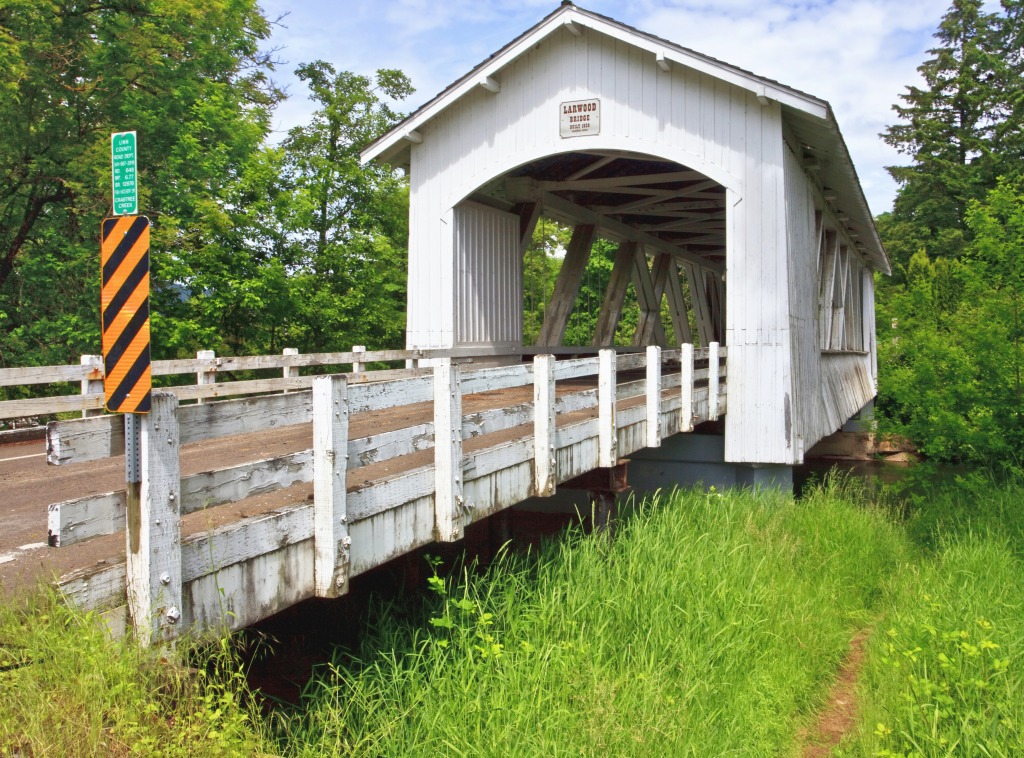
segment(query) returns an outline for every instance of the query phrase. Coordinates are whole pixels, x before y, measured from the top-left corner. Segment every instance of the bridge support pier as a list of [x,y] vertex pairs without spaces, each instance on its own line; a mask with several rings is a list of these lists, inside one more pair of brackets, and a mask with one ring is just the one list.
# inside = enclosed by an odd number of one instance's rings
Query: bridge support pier
[[658,489],[667,490],[677,486],[684,487],[700,483],[720,489],[733,486],[772,487],[787,491],[793,491],[792,465],[727,463],[724,459],[724,436],[715,434],[679,434],[663,440],[660,447],[642,449],[630,454],[630,483],[639,498]]

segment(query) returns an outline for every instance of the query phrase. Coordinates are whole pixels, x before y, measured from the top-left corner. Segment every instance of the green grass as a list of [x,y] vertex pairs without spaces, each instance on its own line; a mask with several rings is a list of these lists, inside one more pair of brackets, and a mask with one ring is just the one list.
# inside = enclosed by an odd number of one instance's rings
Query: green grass
[[859,681],[859,721],[837,752],[849,756],[1024,755],[1024,484],[971,475],[937,488],[915,486],[904,506],[871,503],[855,481],[832,481],[798,502],[774,492],[677,492],[639,505],[623,522],[614,540],[577,531],[529,556],[509,555],[483,573],[467,569],[430,577],[428,597],[419,604],[379,603],[357,652],[339,650],[307,688],[300,706],[278,709],[266,721],[249,709],[247,686],[229,642],[156,653],[110,641],[94,616],[74,613],[43,592],[27,606],[0,607],[0,756],[152,755],[195,756],[280,754],[290,756],[791,755],[823,704],[855,630],[873,629]]
[[[124,642],[113,642],[95,616],[70,611],[49,592],[40,591],[24,606],[0,605],[0,756],[249,756],[259,754],[262,738],[242,700],[246,688],[236,661],[224,645],[212,647],[192,656],[184,649],[164,655]],[[201,669],[189,669],[181,661],[192,657]]]
[[919,556],[888,581],[883,605],[884,620],[870,645],[861,683],[862,710],[860,727],[843,749],[844,755],[880,756],[1011,756],[1024,754],[1024,488],[1019,482],[1000,484],[988,478],[975,476],[963,479],[955,486],[928,490],[916,496],[906,532],[921,546]]
[[882,583],[905,558],[907,543],[881,511],[859,507],[837,489],[799,503],[777,494],[681,492],[642,505],[610,543],[600,536],[575,536],[551,547],[533,560],[508,557],[481,578],[465,572],[451,580],[431,579],[438,599],[422,627],[386,624],[363,646],[363,665],[331,665],[309,690],[303,711],[282,717],[278,725],[281,751],[295,755],[656,755],[778,755],[791,749],[797,728],[816,708],[847,648],[852,631],[866,624]]

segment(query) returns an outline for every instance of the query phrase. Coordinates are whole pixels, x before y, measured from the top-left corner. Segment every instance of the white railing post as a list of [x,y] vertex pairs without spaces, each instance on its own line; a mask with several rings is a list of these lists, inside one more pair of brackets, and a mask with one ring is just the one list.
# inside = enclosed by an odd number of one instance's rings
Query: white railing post
[[[298,366],[285,365],[282,372],[283,378],[286,379],[298,378],[300,375],[300,371]],[[282,356],[297,356],[300,351],[296,348],[284,348],[282,352]],[[290,391],[287,388],[283,391],[286,393]]]
[[708,396],[709,410],[709,420],[717,420],[718,416],[718,401],[720,380],[719,373],[720,362],[719,359],[719,342],[711,342],[709,345],[709,353],[708,384],[709,392]]
[[441,358],[434,367],[434,440],[435,462],[435,510],[434,539],[439,542],[456,541],[462,537],[464,501],[462,487],[462,404],[460,367],[449,358]]
[[685,433],[693,431],[694,365],[694,349],[692,343],[683,343],[681,347],[681,373],[680,380],[681,384],[680,431]]
[[[361,373],[365,372],[365,363],[361,361],[353,361],[352,368],[353,373]],[[362,345],[357,345],[352,347],[352,352],[358,354],[366,352],[366,347]]]
[[[81,392],[83,399],[87,396],[105,393],[103,380],[104,370],[104,361],[102,355],[80,355],[80,365],[91,367],[90,376],[81,380]],[[92,409],[82,408],[82,418],[104,414],[104,408]],[[94,378],[97,371],[100,378]]]
[[646,373],[646,447],[659,447],[661,443],[661,348],[655,345],[647,346],[646,355],[647,360]]
[[599,416],[599,445],[598,466],[608,468],[617,465],[616,392],[617,390],[616,351],[612,349],[599,350],[599,371],[598,394]]
[[542,497],[553,495],[556,488],[557,461],[556,454],[555,378],[554,373],[555,357],[551,355],[535,355],[534,360],[534,423],[535,495]]
[[[197,372],[197,385],[206,385],[216,383],[216,368],[214,365],[212,369],[208,368],[200,368]],[[197,360],[214,362],[215,360],[215,351],[211,350],[201,350],[196,353]],[[204,403],[204,398],[197,398],[197,403]]]
[[141,482],[128,483],[126,544],[127,552],[127,598],[130,619],[142,646],[168,640],[180,634],[182,599],[181,562],[179,428],[176,413],[178,402],[174,395],[164,392],[153,392],[151,412],[141,417],[139,469]]
[[313,378],[313,467],[314,489],[314,584],[316,597],[337,597],[348,592],[351,541],[348,528],[346,496],[346,483],[348,463],[348,426],[349,418],[347,380],[342,374]]

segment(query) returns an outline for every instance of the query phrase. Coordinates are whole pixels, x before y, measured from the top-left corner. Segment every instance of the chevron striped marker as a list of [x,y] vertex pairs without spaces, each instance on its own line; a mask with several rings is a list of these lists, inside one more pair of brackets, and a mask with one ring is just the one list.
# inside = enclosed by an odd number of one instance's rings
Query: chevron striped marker
[[102,342],[105,371],[104,385],[106,408],[109,412],[146,413],[150,411],[152,382],[151,365],[149,296],[149,265],[150,221],[145,216],[123,216],[105,219],[102,224],[101,262],[102,268],[101,310],[102,316]]

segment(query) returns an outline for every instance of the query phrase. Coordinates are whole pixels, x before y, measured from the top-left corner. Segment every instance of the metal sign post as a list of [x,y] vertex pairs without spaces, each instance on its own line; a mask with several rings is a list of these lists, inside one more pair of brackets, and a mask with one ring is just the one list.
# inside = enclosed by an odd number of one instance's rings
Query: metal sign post
[[152,390],[149,300],[149,252],[150,224],[148,218],[138,215],[137,142],[136,131],[111,134],[112,218],[103,220],[101,232],[101,313],[105,403],[107,412],[123,412],[125,421],[125,473],[127,496],[127,545],[130,555],[140,551],[141,508],[141,467],[140,460],[142,415],[150,411]]

